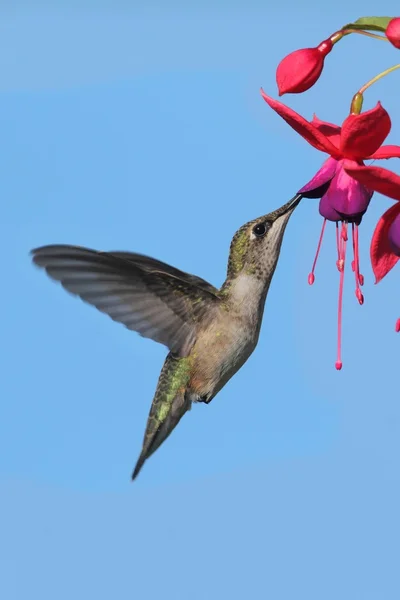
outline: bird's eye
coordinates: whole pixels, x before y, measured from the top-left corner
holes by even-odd
[[[253,228],[253,232],[256,237],[263,237],[266,233],[268,229],[268,224],[264,222],[263,222],[256,224]]]

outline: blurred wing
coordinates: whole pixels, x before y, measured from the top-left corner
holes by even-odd
[[[208,283],[206,287],[197,286],[191,281],[177,277],[172,274],[180,271],[146,257],[141,257],[137,262],[125,258],[126,253],[115,253],[99,252],[81,247],[64,245],[52,245],[38,248],[32,251],[33,263],[44,269],[51,278],[60,282],[65,289],[127,327],[143,336],[166,345],[174,355],[187,356],[196,338],[198,321],[206,322],[213,317],[213,313],[219,302],[218,297],[207,288],[213,288]],[[151,265],[163,265],[163,270],[151,270]]]

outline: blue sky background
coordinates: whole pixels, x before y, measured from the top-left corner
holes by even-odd
[[[377,2],[323,4],[318,3],[204,2],[115,2],[13,3],[0,16],[0,126],[2,295],[0,412],[0,596],[6,600],[92,598],[196,600],[259,598],[321,600],[393,600],[399,597],[400,410],[398,389],[400,342],[393,325],[400,314],[399,269],[375,288],[368,259],[370,238],[377,219],[391,201],[376,195],[361,230],[362,270],[366,278],[364,307],[356,303],[350,271],[345,291],[343,371],[334,371],[338,274],[335,267],[334,227],[328,229],[313,289],[306,285],[321,225],[316,201],[304,201],[292,217],[268,300],[259,345],[252,357],[209,406],[196,405],[132,485],[129,477],[140,449],[145,423],[166,349],[127,330],[61,290],[30,264],[30,248],[49,243],[74,243],[100,249],[130,250],[148,254],[221,285],[224,278],[230,240],[238,226],[283,204],[314,174],[324,157],[310,147],[268,108],[259,95],[260,86],[276,97],[275,68],[282,56],[299,47],[315,45],[346,22],[381,9]],[[286,96],[283,100],[310,119],[314,111],[323,119],[340,123],[347,113],[352,94],[371,77],[400,59],[393,47],[353,35],[334,48],[319,84],[302,96]],[[367,92],[365,109],[381,100],[393,118],[392,143],[400,143],[399,75],[394,74]],[[383,14],[396,14],[397,2],[385,2]],[[399,173],[398,160],[389,165]]]

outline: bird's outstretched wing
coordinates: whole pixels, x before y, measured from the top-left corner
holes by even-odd
[[[123,252],[100,252],[78,246],[62,245],[49,245],[32,250],[33,263],[44,269],[51,278],[61,283],[65,289],[132,330],[167,346],[174,355],[183,357],[188,354],[196,338],[198,322],[210,320],[220,301],[215,288],[200,278],[184,273],[159,261],[140,255]]]
[[[187,282],[200,287],[214,294],[217,294],[217,289],[210,283],[199,277],[182,271],[174,267],[156,259],[138,253],[134,253],[123,251],[110,251],[106,254],[111,254],[119,258],[125,259],[150,272],[156,271],[171,275],[177,278],[182,279]]]

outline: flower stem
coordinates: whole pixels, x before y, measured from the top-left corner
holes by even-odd
[[[373,78],[360,88],[358,92],[353,96],[350,109],[350,114],[360,114],[362,109],[363,101],[363,95],[365,91],[375,83],[387,75],[396,70],[400,68],[400,63],[387,69],[379,74]]]
[[[362,35],[383,41],[389,42],[386,36],[377,35],[363,30],[351,29],[343,29],[336,32],[330,37],[332,44],[334,44],[341,40],[345,36],[353,33]]]
[[[373,78],[363,86],[360,88],[358,93],[362,95],[367,89],[382,78],[394,71],[400,68],[400,64],[398,64],[382,72]]]
[[[377,34],[375,34],[362,30],[350,29],[346,29],[344,30],[343,31],[344,35],[346,35],[354,33],[366,36],[383,41],[387,42],[389,41],[386,36],[382,36]]]

